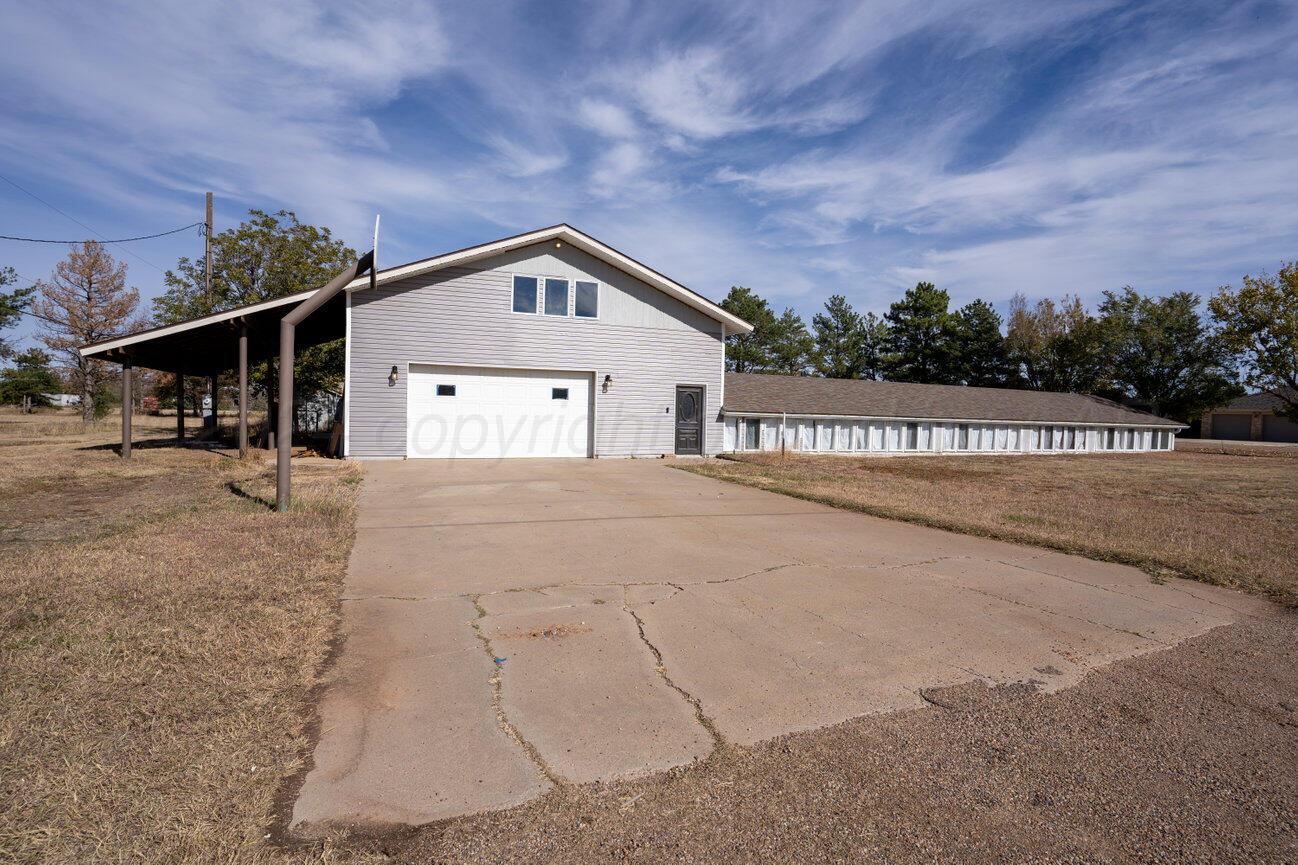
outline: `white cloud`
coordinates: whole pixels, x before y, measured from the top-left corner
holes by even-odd
[[[633,138],[639,133],[638,127],[627,110],[617,105],[597,99],[582,98],[578,106],[578,119],[587,127],[609,138]]]

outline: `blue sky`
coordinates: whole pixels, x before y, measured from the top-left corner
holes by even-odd
[[[96,3],[0,0],[7,39],[0,60],[0,172],[108,238],[148,233],[201,219],[202,193],[217,193],[217,230],[234,225],[248,208],[289,209],[364,248],[376,210],[383,214],[382,264],[389,265],[565,220],[715,299],[739,283],[810,316],[830,293],[843,293],[860,308],[882,311],[906,287],[926,278],[951,291],[954,301],[1079,293],[1092,304],[1102,290],[1129,284],[1155,294],[1184,288],[1203,293],[1298,256],[1298,9],[1290,2],[1107,2],[721,3],[324,2]],[[87,233],[75,223],[0,181],[0,234],[77,238]],[[130,280],[149,298],[178,256],[202,251],[193,232],[129,247]],[[63,249],[0,241],[0,260],[31,280],[47,276]]]

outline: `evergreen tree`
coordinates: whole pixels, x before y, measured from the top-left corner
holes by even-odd
[[[757,295],[752,289],[734,285],[720,305],[725,310],[754,326],[754,330],[747,334],[728,334],[726,338],[726,369],[735,372],[758,372],[768,370],[774,363],[771,351],[772,337],[777,321],[766,300]]]
[[[989,303],[978,299],[961,308],[955,315],[955,337],[959,360],[960,380],[969,386],[1002,387],[1009,386],[1014,378],[1012,368],[1001,331],[1001,319]]]
[[[773,327],[769,346],[770,362],[769,368],[771,372],[793,375],[805,375],[811,366],[815,348],[815,344],[803,321],[792,308],[786,308],[780,317],[776,319]]]
[[[13,356],[14,367],[0,371],[0,403],[22,405],[26,397],[32,406],[48,406],[51,402],[42,394],[61,392],[62,386],[59,376],[50,368],[51,355],[37,348],[32,348]]]
[[[17,289],[9,292],[0,290],[0,334],[14,326],[31,301],[36,289],[35,285],[30,287]],[[13,268],[0,268],[0,289],[16,282],[18,278]],[[13,348],[0,336],[0,359],[12,356]]]
[[[862,337],[860,370],[862,379],[879,380],[884,378],[884,359],[889,339],[889,329],[886,321],[870,311],[862,319]]]
[[[949,311],[949,294],[928,282],[920,282],[897,302],[893,303],[885,317],[888,327],[888,337],[884,365],[887,379],[897,381],[928,383],[956,383],[960,378],[955,319]]]
[[[815,344],[815,366],[818,373],[829,378],[853,379],[862,377],[864,362],[863,356],[865,337],[863,320],[843,295],[836,294],[831,296],[825,304],[825,312],[814,315],[812,324]]]

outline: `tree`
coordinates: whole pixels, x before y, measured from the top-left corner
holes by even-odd
[[[770,338],[768,342],[769,371],[791,375],[806,375],[812,363],[815,347],[813,340],[800,316],[791,308],[786,308],[782,314],[775,320],[770,332]]]
[[[1005,344],[1010,363],[1029,389],[1065,392],[1094,393],[1104,383],[1105,353],[1103,334],[1099,323],[1087,312],[1079,297],[1065,295],[1057,305],[1052,299],[1041,299],[1031,308],[1023,295],[1017,294],[1011,299]]]
[[[48,348],[64,356],[82,398],[83,421],[92,422],[96,411],[96,397],[101,395],[110,376],[105,362],[82,357],[78,349],[82,345],[114,337],[125,331],[139,303],[139,291],[126,285],[127,265],[120,264],[97,242],[89,240],[70,250],[66,259],[57,264],[50,281],[36,284],[40,295],[32,303],[33,311],[42,319],[43,333],[41,340]]]
[[[861,378],[863,374],[865,342],[864,321],[843,295],[834,294],[825,303],[824,312],[814,315],[812,324],[815,344],[815,366],[818,373],[829,378],[852,379]]]
[[[208,293],[205,282],[205,259],[180,258],[175,269],[165,273],[166,291],[153,301],[153,318],[157,324],[166,324],[321,287],[357,258],[354,250],[332,236],[330,228],[301,223],[292,211],[280,211],[270,214],[254,208],[240,225],[212,236],[212,289]],[[298,351],[295,367],[297,390],[303,394],[336,389],[343,377],[345,352],[343,339]],[[263,363],[249,375],[256,388],[265,379]],[[204,393],[207,385],[199,380],[186,383],[186,392]]]
[[[770,350],[776,319],[767,302],[748,287],[732,286],[729,293],[720,305],[725,310],[754,326],[754,330],[747,334],[729,334],[726,338],[726,369],[735,372],[760,372],[770,368],[773,361]]]
[[[0,371],[0,403],[20,405],[26,400],[33,406],[47,406],[51,403],[43,394],[61,391],[61,380],[50,367],[51,355],[37,348],[31,348],[13,357],[14,367]]]
[[[12,267],[0,268],[0,333],[14,326],[29,305],[36,290],[35,286],[21,288],[8,292],[2,289],[16,282],[18,278]],[[0,336],[0,359],[8,358],[13,355],[13,347]]]
[[[1283,264],[1278,275],[1244,276],[1242,286],[1237,292],[1226,286],[1219,289],[1218,294],[1209,300],[1209,308],[1220,330],[1220,336],[1227,350],[1239,355],[1247,385],[1275,396],[1280,401],[1277,413],[1298,422],[1298,262]]]
[[[949,294],[928,282],[920,282],[898,301],[893,303],[885,317],[888,328],[884,365],[887,378],[891,380],[924,383],[953,383],[959,380],[958,358],[954,320],[949,310]]]
[[[1006,349],[1005,339],[1001,332],[1001,318],[989,303],[978,298],[961,308],[954,316],[954,328],[960,380],[968,386],[1003,387],[1010,385],[1015,377]]]
[[[1205,324],[1198,313],[1199,297],[1191,292],[1180,292],[1161,298],[1144,297],[1127,285],[1120,293],[1106,290],[1098,311],[1110,368],[1110,383],[1118,395],[1147,403],[1154,413],[1185,421],[1198,417],[1205,410],[1225,403],[1242,392],[1230,371],[1232,356],[1224,341]]]

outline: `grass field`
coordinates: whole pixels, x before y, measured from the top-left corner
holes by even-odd
[[[267,842],[283,780],[302,766],[311,748],[306,731],[312,688],[335,635],[337,596],[352,536],[357,467],[340,462],[296,468],[294,509],[284,516],[271,513],[264,502],[273,496],[273,465],[196,450],[142,446],[141,439],[171,435],[174,418],[137,418],[134,458],[123,462],[107,444],[118,439],[118,420],[85,431],[75,416],[0,414],[0,485],[5,490],[0,532],[0,801],[0,861],[95,862],[125,860],[255,862],[284,860],[284,854]],[[294,852],[293,860],[335,858],[329,847]]]
[[[1263,593],[1291,606],[1298,605],[1298,462],[1288,452],[1235,455],[1184,452],[1112,455],[875,458],[763,454],[680,464],[681,469],[880,516],[1062,550],[1095,558],[1134,564],[1156,575],[1177,575]]]

